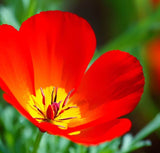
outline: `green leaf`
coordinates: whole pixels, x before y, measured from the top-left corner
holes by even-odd
[[[133,137],[131,134],[127,134],[123,137],[122,142],[121,151],[124,152],[129,149],[132,143]]]
[[[144,147],[151,146],[151,144],[152,144],[150,140],[146,140],[144,141],[140,141],[133,145],[132,146],[129,150],[128,152],[133,152],[131,151],[138,150],[140,148]]]
[[[0,153],[10,153],[8,149],[3,143],[0,138]]]

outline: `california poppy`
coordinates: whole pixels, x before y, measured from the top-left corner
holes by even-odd
[[[160,4],[160,0],[151,0],[151,2],[153,5],[155,7]]]
[[[77,143],[88,145],[94,145],[120,136],[129,131],[131,124],[130,120],[122,117],[130,112],[135,108],[139,101],[143,92],[144,82],[144,78],[141,65],[137,59],[128,53],[116,50],[107,52],[94,62],[87,71],[87,67],[94,53],[96,45],[95,35],[92,29],[86,20],[72,13],[57,11],[46,11],[33,16],[22,23],[19,31],[9,25],[0,25],[0,85],[4,92],[4,99],[12,105],[23,115],[42,131],[45,131],[51,134],[63,136]]]
[[[146,46],[147,53],[146,56],[148,66],[149,70],[150,74],[149,72],[150,82],[150,89],[153,95],[155,96],[159,96],[160,90],[160,61],[159,63],[160,59],[160,38],[157,37],[157,38],[152,39]]]

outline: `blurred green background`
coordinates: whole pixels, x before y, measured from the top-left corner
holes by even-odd
[[[85,0],[0,0],[0,24],[9,24],[18,29],[23,21],[35,14],[42,11],[51,10],[60,10],[72,12],[86,19],[91,25],[95,32],[97,40],[97,49],[92,62],[104,53],[110,50],[117,49],[128,52],[137,57],[144,68],[145,80],[146,83],[144,93],[138,106],[131,114],[127,115],[131,120],[133,124],[130,133],[134,136],[142,129],[153,120],[160,110],[160,94],[158,90],[155,94],[151,87],[152,80],[150,78],[151,75],[149,67],[147,45],[153,40],[160,36],[160,0]],[[39,130],[35,127],[19,114],[16,110],[3,100],[1,91],[0,102],[0,153],[28,153],[32,151],[35,138]],[[116,139],[111,142],[103,144],[97,147],[91,147],[87,148],[80,145],[77,145],[65,139],[50,135],[45,134],[42,139],[38,152],[41,153],[49,152],[60,153],[102,153],[112,153],[125,152],[125,144],[131,139],[131,135],[127,135],[123,138]],[[150,139],[153,144],[149,147],[140,148],[141,146],[146,145],[146,146],[150,145],[150,141],[146,141],[142,144],[138,143],[140,149],[132,152],[139,153],[159,153],[160,135],[160,130],[156,130],[160,127],[160,117],[154,121],[154,129],[151,125],[148,129],[148,133],[145,137],[149,135],[146,139]]]

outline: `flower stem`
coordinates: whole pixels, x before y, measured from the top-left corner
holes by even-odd
[[[38,132],[38,134],[35,140],[34,148],[33,149],[32,153],[37,153],[40,142],[43,135],[43,133],[42,132]]]

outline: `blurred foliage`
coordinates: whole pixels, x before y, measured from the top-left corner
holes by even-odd
[[[38,152],[41,153],[47,152],[64,153],[125,153],[132,152],[143,153],[152,152],[156,153],[156,149],[154,149],[154,144],[156,141],[160,142],[160,135],[158,130],[160,126],[160,114],[156,116],[160,109],[151,96],[149,84],[149,73],[146,61],[147,52],[146,51],[146,44],[154,37],[160,33],[160,5],[158,6],[152,5],[152,0],[123,0],[119,1],[115,0],[44,0],[0,0],[0,24],[8,24],[13,25],[18,30],[22,22],[31,16],[41,11],[52,10],[60,10],[73,12],[86,19],[87,19],[95,31],[97,39],[97,50],[91,63],[97,59],[101,55],[109,50],[118,49],[126,51],[132,54],[138,58],[143,66],[146,80],[145,89],[140,104],[137,108],[129,117],[132,117],[133,124],[132,133],[136,133],[136,135],[128,134],[121,138],[116,139],[110,142],[105,143],[98,146],[86,147],[75,144],[66,139],[44,133]],[[37,134],[39,133],[38,129],[21,116],[14,108],[5,102],[2,97],[2,93],[1,91],[0,116],[0,153],[28,153],[32,152]],[[156,134],[157,138],[150,140],[142,140],[155,131],[157,131]],[[134,151],[145,146],[151,146],[151,140],[153,141],[151,149],[140,149],[140,151]],[[148,124],[144,129],[143,126],[148,123]],[[138,133],[139,129],[143,129],[142,130]]]

